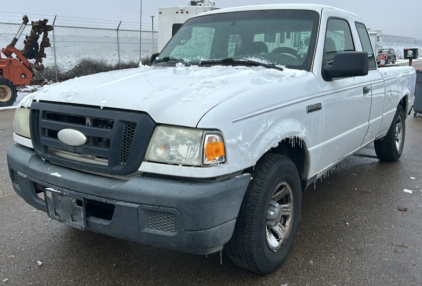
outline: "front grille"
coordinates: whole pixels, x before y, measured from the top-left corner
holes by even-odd
[[[34,130],[39,130],[39,118],[40,120],[39,112],[38,110],[34,110],[33,113],[34,122],[33,120]],[[36,132],[33,137],[33,143],[37,148],[41,148],[40,133],[38,132]]]
[[[136,171],[141,163],[145,154],[148,143],[155,127],[155,123],[146,113],[123,111],[71,105],[34,102],[31,106],[31,133],[34,147],[39,156],[51,162],[77,169],[114,175],[127,175]],[[58,139],[58,132],[63,129],[71,129],[79,131],[85,135],[87,141],[81,146],[69,146]]]
[[[121,151],[120,163],[123,167],[126,163],[129,158],[129,153],[132,143],[133,138],[136,128],[136,123],[128,123],[127,125],[126,123],[123,139]]]
[[[171,213],[152,211],[148,211],[148,228],[160,231],[176,233],[177,231],[177,220],[175,215]]]

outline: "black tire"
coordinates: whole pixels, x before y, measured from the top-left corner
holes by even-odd
[[[392,63],[395,64],[396,62],[396,56],[395,58],[394,56],[393,61]]]
[[[226,246],[227,253],[231,260],[238,266],[253,272],[261,274],[269,273],[277,269],[285,260],[292,246],[298,228],[301,208],[302,193],[299,175],[295,165],[291,160],[284,156],[276,154],[266,154],[259,160],[252,173],[253,178],[244,197],[235,228],[233,236]],[[287,238],[282,240],[276,230],[283,232]]]
[[[374,142],[375,151],[378,158],[382,161],[391,161],[389,162],[397,161],[400,157],[403,151],[405,139],[405,116],[403,108],[399,105],[397,108],[397,110],[388,132],[384,138],[379,139]]]
[[[12,105],[16,100],[16,98],[17,94],[16,89],[12,82],[7,79],[3,78],[0,78],[0,107],[4,107]]]

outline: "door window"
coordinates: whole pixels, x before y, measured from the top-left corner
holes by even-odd
[[[327,29],[324,48],[325,58],[326,64],[331,65],[333,61],[335,55],[340,52],[351,51],[355,50],[352,36],[350,28],[348,22],[345,20],[332,18],[328,20]]]
[[[374,54],[370,40],[366,27],[362,24],[360,23],[356,23],[356,26],[360,40],[362,44],[363,51],[367,52],[368,54],[368,64],[369,70],[375,70],[376,68],[376,64]]]

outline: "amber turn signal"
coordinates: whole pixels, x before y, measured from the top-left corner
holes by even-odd
[[[205,139],[204,154],[204,164],[210,164],[221,163],[225,161],[225,148],[223,140],[221,136],[217,134],[208,134]]]

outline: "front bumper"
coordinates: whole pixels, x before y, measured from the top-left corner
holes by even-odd
[[[249,174],[235,177],[221,181],[208,180],[199,182],[188,182],[180,180],[172,180],[159,178],[135,177],[127,181],[85,173],[51,164],[40,159],[33,150],[17,145],[10,147],[7,153],[9,172],[15,191],[28,203],[38,209],[47,212],[46,200],[40,195],[46,187],[56,190],[62,194],[83,199],[86,206],[85,229],[123,239],[191,253],[208,254],[221,250],[224,244],[229,241],[233,233],[236,220],[242,201],[251,177]]]

